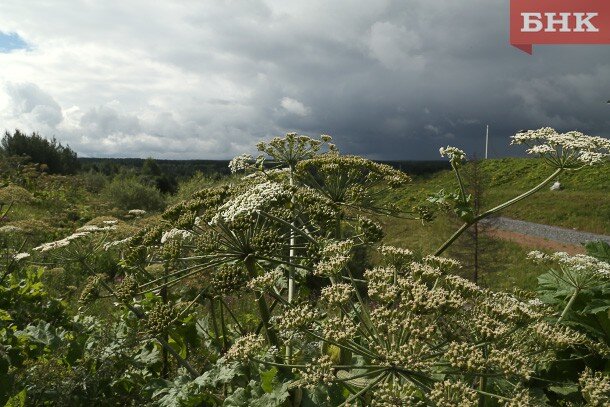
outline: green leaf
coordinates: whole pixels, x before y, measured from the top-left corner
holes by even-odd
[[[610,246],[607,242],[601,241],[595,242],[590,242],[585,245],[585,247],[587,250],[587,254],[598,259],[606,262],[610,262]]]
[[[10,398],[5,405],[5,407],[24,407],[26,406],[27,394],[25,389],[24,389],[16,395]]]
[[[8,311],[4,310],[5,309],[0,309],[0,321],[11,321],[12,319],[12,318]]]
[[[550,385],[549,390],[557,394],[561,395],[566,396],[580,392],[579,391],[579,387],[575,384],[569,384],[571,385],[557,386],[551,386]]]
[[[261,379],[261,386],[266,393],[271,393],[273,390],[273,385],[278,371],[277,368],[273,367],[271,369],[267,371],[263,371],[260,373]]]

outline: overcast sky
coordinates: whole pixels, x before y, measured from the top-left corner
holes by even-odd
[[[341,150],[379,159],[437,159],[439,146],[451,144],[481,155],[486,123],[491,127],[491,153],[498,156],[518,152],[508,146],[508,137],[517,130],[548,126],[606,136],[610,134],[610,79],[610,46],[536,46],[531,57],[508,44],[508,1],[473,0],[271,1],[256,0],[228,1],[73,0],[65,1],[1,0],[0,5],[0,129],[19,129],[57,138],[84,156],[226,159],[243,152],[253,152],[255,142],[291,131],[309,135],[332,134]]]

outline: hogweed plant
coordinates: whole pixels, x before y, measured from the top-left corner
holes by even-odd
[[[410,178],[394,168],[358,157],[341,155],[327,135],[318,139],[292,134],[258,145],[261,156],[240,155],[230,162],[231,171],[243,175],[230,183],[209,187],[165,211],[160,224],[143,229],[127,239],[105,242],[102,247],[120,251],[124,278],[115,284],[92,277],[92,285],[102,287],[98,295],[110,295],[141,318],[144,327],[184,368],[158,402],[163,405],[307,405],[517,406],[544,405],[551,388],[564,385],[567,379],[549,379],[546,374],[560,358],[609,357],[608,345],[562,322],[564,313],[535,298],[533,294],[493,292],[458,276],[459,262],[439,256],[472,224],[537,192],[562,172],[600,163],[608,154],[608,144],[601,139],[544,129],[514,135],[513,143],[528,143],[531,154],[540,155],[555,168],[553,174],[526,193],[475,217],[459,172],[467,156],[454,146],[441,149],[457,175],[458,194],[438,194],[432,201],[443,206],[452,205],[466,223],[434,253],[421,257],[405,248],[383,245],[383,230],[370,216],[401,216],[416,219],[417,215],[380,203],[379,197],[389,188],[402,188]],[[576,400],[604,400],[593,384],[609,382],[603,373],[585,371],[580,378],[582,392]],[[200,342],[179,338],[190,321],[196,321]],[[575,282],[584,269],[569,266]],[[363,262],[362,253],[370,254],[376,263]],[[600,263],[590,264],[601,276]]]
[[[463,226],[459,229],[440,247],[436,250],[435,255],[440,255],[463,233],[475,223],[500,211],[532,195],[546,186],[559,176],[562,172],[578,170],[586,166],[591,166],[605,163],[610,155],[610,140],[600,137],[592,137],[576,131],[561,133],[548,127],[535,130],[530,130],[518,133],[512,137],[512,144],[530,147],[525,151],[530,155],[541,157],[554,171],[546,179],[526,192],[508,201],[475,216],[474,211],[469,198],[466,194],[460,175],[460,167],[466,156],[464,152],[454,147],[441,148],[440,152],[442,156],[448,157],[459,184],[459,194],[447,194],[443,191],[430,199],[435,203],[453,206],[456,212],[464,222]]]

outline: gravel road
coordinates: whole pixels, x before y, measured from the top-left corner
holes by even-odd
[[[499,229],[542,238],[568,244],[577,245],[588,242],[601,240],[610,244],[610,236],[589,233],[558,227],[512,219],[503,217],[499,217],[481,221],[491,223],[492,227]]]

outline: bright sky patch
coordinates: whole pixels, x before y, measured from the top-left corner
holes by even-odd
[[[14,50],[22,49],[26,49],[28,47],[26,42],[16,33],[6,33],[0,32],[0,53],[6,53],[10,52]]]

